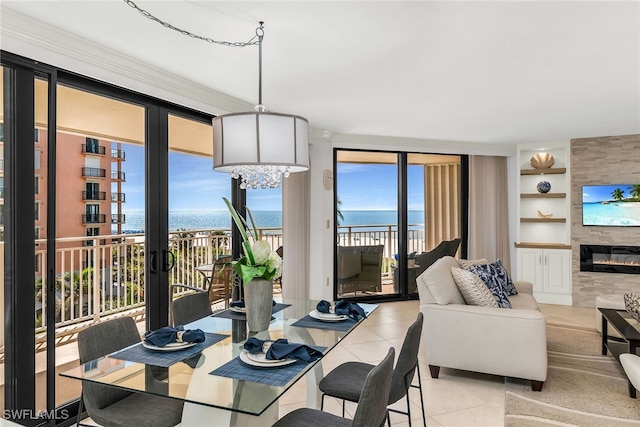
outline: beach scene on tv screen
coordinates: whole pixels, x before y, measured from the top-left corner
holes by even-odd
[[[603,185],[583,186],[582,190],[583,212],[583,225],[618,226],[640,226],[640,184],[613,184],[611,185]]]

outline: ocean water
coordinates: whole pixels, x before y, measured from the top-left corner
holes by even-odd
[[[607,204],[603,204],[599,202],[593,203],[583,203],[583,225],[624,226],[640,226],[640,203],[636,202],[611,202]]]
[[[212,229],[229,229],[231,225],[231,218],[227,211],[194,212],[189,211],[169,211],[169,230],[173,231],[181,229],[189,230]],[[341,226],[352,225],[366,225],[397,224],[397,211],[368,211],[354,210],[352,211],[343,211],[344,220],[339,222]],[[251,210],[259,227],[264,228],[282,228],[282,215],[280,211],[255,211]],[[123,233],[144,233],[144,211],[127,211],[125,215],[126,222],[123,226]],[[423,211],[408,211],[409,224],[417,224],[419,228],[424,222]]]

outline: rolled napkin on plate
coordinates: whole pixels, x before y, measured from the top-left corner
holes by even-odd
[[[318,312],[323,313],[330,313],[331,303],[325,300],[321,300],[317,305],[316,308]]]
[[[336,302],[335,309],[335,315],[346,315],[352,319],[359,320],[359,317],[366,318],[366,314],[363,308],[356,303],[350,303],[344,300]]]
[[[244,349],[253,354],[265,352],[267,360],[279,360],[288,358],[292,358],[306,362],[310,362],[319,359],[323,353],[304,344],[288,343],[288,340],[283,338],[274,341],[266,340],[261,340],[251,336],[244,344]]]
[[[162,347],[166,346],[168,344],[176,342],[195,343],[200,343],[205,341],[205,335],[203,331],[199,329],[189,330],[184,330],[184,326],[179,326],[175,328],[168,326],[157,329],[154,331],[145,332],[145,340],[149,343],[155,346]]]

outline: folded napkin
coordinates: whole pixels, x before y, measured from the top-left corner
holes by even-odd
[[[335,315],[346,315],[350,318],[357,321],[360,317],[365,318],[367,317],[365,312],[363,308],[356,303],[350,303],[344,300],[336,302],[335,309]]]
[[[230,302],[230,307],[243,308],[245,308],[245,303],[243,299],[239,300]],[[272,301],[272,306],[275,306],[276,304],[275,300]]]
[[[288,343],[287,339],[282,338],[275,341],[263,340],[254,337],[250,337],[244,344],[244,348],[251,354],[255,354],[266,350],[266,359],[273,360],[279,360],[287,358],[292,358],[306,362],[310,362],[319,359],[323,353],[304,344]]]
[[[158,329],[154,331],[145,332],[145,340],[155,346],[162,347],[174,342],[200,343],[205,341],[205,335],[203,331],[199,329],[189,330],[184,330],[184,326],[179,326],[175,328],[167,326]]]
[[[329,302],[325,300],[321,300],[317,305],[316,308],[318,312],[325,313],[330,313],[330,309],[331,305],[330,302]]]

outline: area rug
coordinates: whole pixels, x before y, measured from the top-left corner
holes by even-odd
[[[570,426],[598,427],[609,426],[640,426],[640,399],[629,398],[626,378],[620,365],[611,355],[605,356],[600,355],[601,337],[595,330],[591,330],[548,324],[547,329],[548,351],[548,377],[541,392],[532,392],[528,381],[511,378],[506,379],[505,425],[511,427]]]

